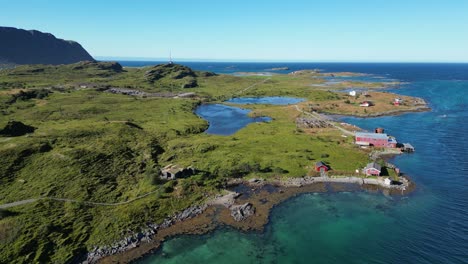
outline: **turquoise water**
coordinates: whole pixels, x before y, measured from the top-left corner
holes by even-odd
[[[203,236],[182,236],[168,240],[158,252],[142,260],[141,263],[468,263],[468,158],[466,152],[468,148],[468,64],[455,65],[451,64],[429,65],[410,64],[378,65],[371,67],[364,65],[351,65],[351,71],[388,74],[388,78],[394,78],[409,83],[397,91],[402,94],[420,96],[427,100],[433,110],[429,112],[407,114],[399,116],[372,118],[342,118],[346,121],[370,130],[376,127],[384,127],[387,132],[406,142],[411,142],[417,151],[413,154],[406,154],[391,159],[402,171],[410,175],[417,185],[416,191],[406,197],[392,197],[364,192],[309,194],[302,195],[284,202],[272,211],[271,220],[264,233],[246,233],[224,228]]]
[[[228,100],[226,102],[230,103],[241,104],[259,104],[278,105],[282,105],[297,104],[297,103],[305,101],[306,100],[301,98],[285,97],[281,97],[275,96],[277,97],[239,97]]]
[[[231,135],[251,123],[260,122],[266,122],[272,119],[268,117],[257,117],[253,118],[246,115],[251,112],[251,110],[219,104],[206,104],[198,107],[195,111],[196,114],[209,122],[209,128],[205,132],[209,134],[224,135]]]

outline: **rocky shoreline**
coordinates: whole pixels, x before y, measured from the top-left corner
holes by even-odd
[[[112,245],[100,247],[96,247],[86,254],[85,260],[80,263],[85,264],[97,263],[100,259],[104,257],[121,253],[125,252],[133,248],[138,247],[141,243],[150,242],[155,234],[159,231],[167,228],[178,222],[180,222],[197,216],[204,212],[204,210],[209,206],[206,204],[204,205],[198,205],[190,207],[177,214],[170,218],[166,218],[161,224],[157,224],[151,223],[147,224],[147,228],[130,236],[126,237],[121,240],[116,242]]]
[[[414,185],[405,177],[400,177],[402,185],[386,185],[383,180],[363,178],[353,176],[343,177],[307,177],[269,180],[255,179],[246,180],[242,179],[233,179],[228,184],[231,190],[212,198],[202,205],[192,206],[173,216],[164,220],[161,224],[149,223],[146,228],[108,246],[96,247],[87,254],[80,263],[84,264],[101,263],[127,263],[139,258],[159,248],[162,242],[169,237],[182,234],[202,234],[224,225],[247,231],[252,229],[261,231],[268,222],[270,212],[273,207],[282,202],[301,193],[354,190],[366,190],[371,191],[380,190],[390,194],[398,194],[409,193],[414,189]],[[242,190],[235,191],[237,187]]]

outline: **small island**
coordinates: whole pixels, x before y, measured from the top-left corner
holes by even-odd
[[[267,71],[286,71],[290,70],[289,67],[277,67],[273,68],[267,69]]]
[[[408,193],[414,188],[414,183],[382,157],[409,151],[409,144],[405,145],[380,128],[370,132],[334,119],[331,115],[373,116],[398,114],[429,109],[424,99],[378,91],[385,86],[380,83],[363,83],[364,89],[355,92],[352,82],[322,85],[327,82],[325,74],[317,70],[308,70],[287,74],[236,76],[199,71],[174,63],[137,68],[123,68],[119,63],[87,61],[66,65],[26,65],[0,71],[0,143],[2,186],[0,193],[0,235],[11,242],[0,255],[0,261],[41,262],[72,262],[83,261],[109,263],[116,259],[130,261],[155,249],[168,237],[179,234],[208,232],[223,223],[244,230],[261,230],[267,222],[270,209],[282,201],[300,193],[352,190],[376,190],[392,194]],[[204,132],[215,124],[197,115],[197,109],[207,104],[228,107],[246,119],[233,133],[220,134]],[[294,98],[298,101],[271,104],[267,101],[245,104],[228,100],[234,98],[263,98]],[[24,247],[30,247],[31,255],[23,256]]]

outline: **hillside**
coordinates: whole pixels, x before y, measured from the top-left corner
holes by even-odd
[[[83,61],[94,61],[93,57],[78,43],[74,41],[59,39],[49,33],[45,33],[35,30],[26,30],[9,27],[0,27],[0,64],[59,64],[68,64]]]
[[[117,62],[104,62],[82,61],[80,62],[61,66],[36,64],[37,65],[23,65],[8,69],[0,70],[0,90],[8,88],[19,88],[42,87],[46,88],[55,87],[78,87],[82,86],[98,88],[107,87],[134,88],[142,90],[154,92],[181,91],[186,88],[194,88],[199,86],[198,82],[203,79],[213,77],[217,74],[210,72],[195,71],[185,66],[178,64],[161,64],[149,67],[125,69]],[[54,79],[49,77],[54,75]]]
[[[220,193],[232,178],[260,178],[264,179],[297,178],[308,174],[313,163],[320,160],[332,166],[335,173],[354,171],[356,167],[365,167],[369,153],[356,147],[352,137],[343,137],[341,131],[332,127],[314,128],[301,128],[296,125],[297,118],[302,116],[301,109],[319,108],[323,111],[365,113],[344,93],[337,93],[338,88],[328,85],[326,91],[310,84],[324,83],[323,79],[300,75],[250,76],[242,77],[197,71],[179,64],[164,64],[139,68],[124,68],[116,62],[81,62],[67,65],[24,65],[0,71],[0,174],[0,263],[77,263],[97,246],[106,246],[143,231],[150,225],[163,223],[164,219],[193,205],[201,204]],[[266,96],[281,96],[300,97],[308,100],[298,105],[245,105],[240,107],[252,110],[251,116],[269,116],[273,121],[266,123],[252,123],[230,137],[203,133],[210,124],[195,114],[194,110],[204,102],[220,102],[235,96],[257,97]],[[170,164],[196,168],[195,175],[173,181],[160,178],[161,169]],[[124,93],[112,93],[110,87],[115,90],[142,91],[153,96]],[[380,94],[371,93],[375,104],[389,105]],[[180,93],[193,93],[194,97],[173,96]],[[192,81],[197,82],[195,87],[185,86]]]

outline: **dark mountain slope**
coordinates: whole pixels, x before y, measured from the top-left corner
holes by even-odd
[[[34,30],[25,30],[9,27],[0,27],[0,63],[19,64],[68,64],[83,61],[95,61],[92,57],[79,43],[56,38],[54,35]]]

